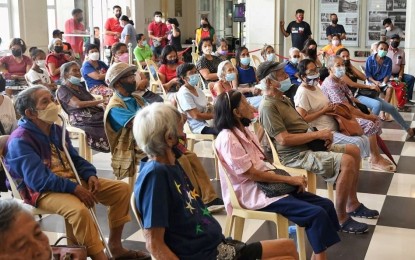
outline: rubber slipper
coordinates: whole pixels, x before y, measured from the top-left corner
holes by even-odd
[[[151,260],[151,255],[145,252],[141,251],[127,250],[129,251],[121,255],[114,258],[116,260]]]
[[[362,234],[368,231],[369,230],[369,226],[368,225],[364,223],[358,222],[349,217],[343,224],[340,224],[341,229],[339,229],[343,232],[348,233],[358,234]]]
[[[392,164],[386,165],[370,163],[371,164],[371,168],[375,170],[391,172],[396,172],[396,166]]]
[[[377,210],[373,210],[366,208],[362,202],[353,212],[349,212],[347,213],[349,216],[356,217],[372,219],[377,218],[379,217],[379,213]]]

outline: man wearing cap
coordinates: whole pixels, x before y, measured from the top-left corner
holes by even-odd
[[[287,97],[282,95],[291,85],[289,77],[284,71],[285,63],[280,63],[272,61],[265,61],[259,65],[257,72],[257,76],[259,80],[264,94],[264,99],[260,107],[260,121],[265,130],[273,140],[278,152],[281,162],[286,166],[294,168],[302,168],[322,176],[328,182],[336,182],[336,198],[335,205],[338,218],[342,231],[352,233],[363,233],[368,231],[368,225],[354,220],[350,216],[358,217],[373,218],[378,217],[379,211],[369,209],[359,202],[357,198],[357,183],[360,164],[360,153],[358,148],[356,147],[346,149],[344,145],[332,145],[333,135],[330,130],[310,131],[309,126],[297,112]],[[331,148],[330,151],[312,151],[308,146],[310,142],[323,141],[325,146]]]
[[[142,97],[133,93],[136,89],[136,74],[137,67],[121,62],[112,65],[108,70],[106,74],[106,82],[110,88],[115,90],[106,108],[104,116],[104,127],[109,141],[112,157],[112,161],[111,165],[115,175],[118,179],[122,179],[126,177],[133,177],[137,172],[137,167],[139,162],[145,155],[137,146],[134,139],[132,129],[133,120],[137,112],[147,104]]]
[[[66,54],[70,55],[70,56],[74,57],[73,48],[72,50],[71,44],[67,42],[63,42],[63,37],[61,36],[65,33],[64,32],[59,30],[60,29],[55,29],[52,33],[53,38],[52,39],[49,45],[49,49],[52,53],[53,51],[53,43],[55,38],[61,39],[63,44],[63,53]]]
[[[392,61],[392,78],[396,78],[400,81],[404,81],[407,86],[407,92],[408,102],[413,103],[409,101],[413,99],[413,90],[415,81],[415,77],[411,75],[404,73],[405,61],[405,53],[403,49],[399,48],[401,37],[397,34],[395,34],[390,37],[390,44],[387,55]]]

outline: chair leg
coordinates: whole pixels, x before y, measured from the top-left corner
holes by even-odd
[[[215,155],[214,159],[215,165],[215,179],[216,181],[220,180],[218,166],[218,159]]]
[[[131,191],[135,190],[134,189],[134,187],[136,179],[137,174],[133,174],[135,175],[131,177],[127,177],[129,178],[128,181]]]
[[[277,232],[277,238],[287,238],[289,237],[288,232],[288,219],[284,217],[281,215],[276,215],[277,219],[273,222],[276,224]]]
[[[84,133],[80,133],[78,134],[79,148],[79,155],[83,158],[85,159],[86,157],[86,148],[85,148],[87,144],[86,139],[86,137]]]
[[[224,232],[224,236],[226,237],[230,237],[231,235],[231,233],[234,221],[234,216],[230,215],[227,215],[226,220],[225,228]]]
[[[333,183],[327,183],[327,187],[328,197],[334,204],[334,193],[333,188],[334,190],[333,186],[334,187]]]
[[[240,217],[236,217],[235,221],[234,230],[234,236],[233,238],[237,240],[242,241],[242,236],[244,227],[245,219]]]
[[[193,152],[195,141],[194,139],[187,139],[187,148],[188,150]]]
[[[296,226],[297,244],[297,249],[299,256],[299,260],[306,260],[306,256],[305,241],[305,232],[304,228],[297,225]]]
[[[314,173],[310,172],[307,171],[308,189],[307,187],[308,192],[315,194],[316,194],[316,175]]]

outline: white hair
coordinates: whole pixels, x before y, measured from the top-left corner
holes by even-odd
[[[178,121],[181,120],[181,115],[177,109],[170,105],[162,103],[156,102],[150,105],[143,108],[144,109],[139,110],[135,117],[133,125],[133,131],[134,137],[139,147],[149,156],[164,156],[167,148],[166,137],[169,136],[178,138]]]
[[[343,59],[341,57],[336,55],[331,55],[333,56],[329,56],[327,60],[327,64],[326,65],[328,69],[331,69],[334,65],[336,61],[337,60],[339,59],[343,61]]]
[[[217,75],[219,79],[221,79],[225,77],[226,73],[224,71],[225,66],[228,64],[230,64],[232,66],[234,65],[228,60],[224,60],[226,61],[222,61],[218,66],[217,71]]]
[[[301,52],[300,51],[299,49],[295,47],[291,47],[289,50],[289,55],[292,56],[295,51]]]

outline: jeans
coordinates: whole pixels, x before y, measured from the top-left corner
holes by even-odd
[[[408,100],[412,100],[413,96],[413,92],[415,81],[415,77],[411,75],[407,74],[403,74],[403,78],[402,80],[406,83],[407,87],[407,92]],[[391,75],[395,77],[399,76],[397,74],[395,74],[397,75]]]
[[[154,54],[158,57],[162,56],[161,55],[161,54],[163,47],[161,45],[157,47],[155,47],[151,45],[151,49],[153,53]]]
[[[395,120],[404,130],[408,130],[410,127],[404,120],[397,109],[389,103],[378,97],[374,98],[372,98],[365,96],[359,95],[357,98],[360,102],[364,104],[369,108],[370,108],[373,114],[378,115],[379,115],[380,111],[383,111],[392,115],[392,116]]]

